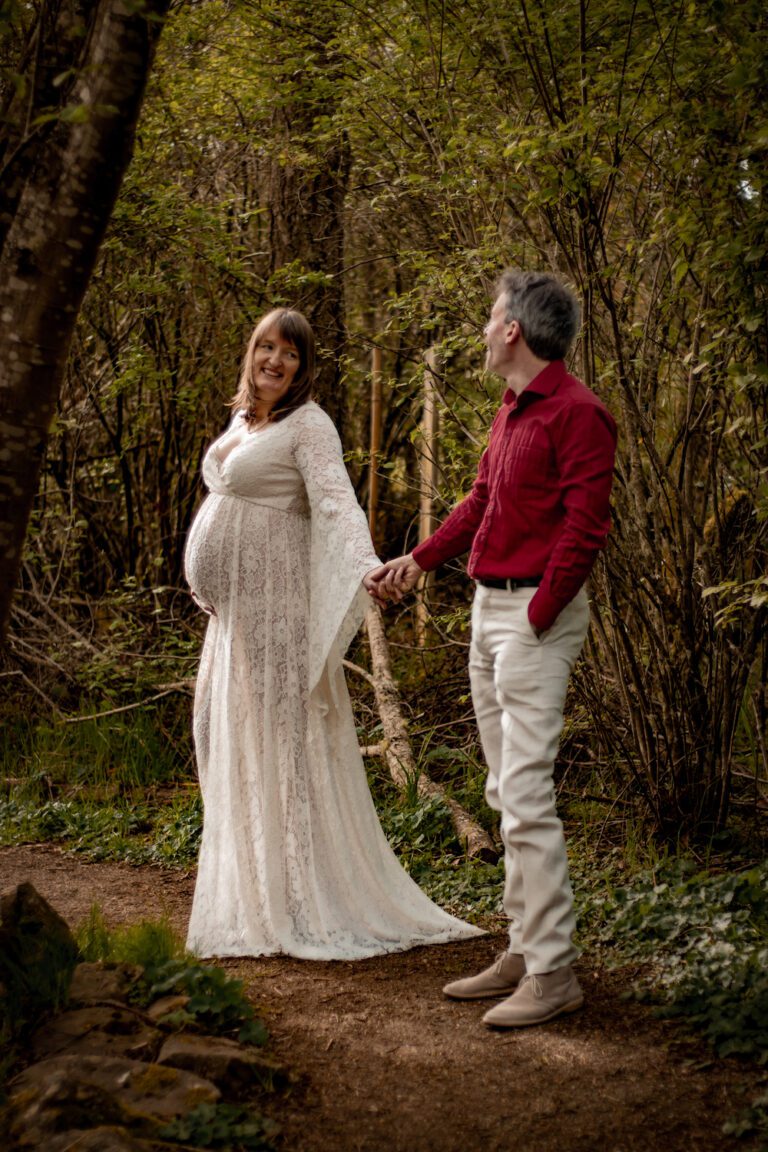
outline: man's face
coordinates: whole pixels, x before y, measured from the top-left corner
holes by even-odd
[[[487,348],[486,361],[485,365],[486,371],[493,372],[503,376],[505,368],[509,365],[510,346],[507,337],[515,321],[507,321],[505,314],[506,304],[502,294],[496,300],[492,308],[489,321],[485,328],[484,333]]]

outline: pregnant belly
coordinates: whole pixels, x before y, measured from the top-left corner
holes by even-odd
[[[237,523],[238,503],[224,496],[211,493],[202,505],[191,527],[185,549],[184,564],[186,579],[195,597],[202,606],[218,612],[226,605],[230,592],[234,551],[233,547],[239,527]]]
[[[308,576],[309,572],[310,522],[306,517],[285,512],[264,504],[212,493],[202,505],[190,531],[185,550],[185,575],[194,595],[202,606],[213,610],[219,618],[232,612],[245,612],[253,624],[254,613],[266,611],[273,615],[284,616],[287,599],[304,613],[308,610],[309,599]]]

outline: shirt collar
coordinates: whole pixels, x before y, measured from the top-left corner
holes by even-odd
[[[564,360],[557,360],[549,363],[530,382],[518,398],[511,388],[507,388],[504,394],[503,403],[512,407],[517,407],[517,402],[525,398],[528,403],[529,393],[531,400],[535,396],[549,397],[556,391],[566,374],[566,368]]]

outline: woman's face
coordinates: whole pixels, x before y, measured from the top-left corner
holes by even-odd
[[[260,403],[269,411],[287,392],[300,366],[300,355],[295,345],[281,336],[277,326],[273,326],[266,331],[257,344],[253,354],[252,369],[252,377]]]

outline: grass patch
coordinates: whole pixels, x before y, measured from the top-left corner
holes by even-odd
[[[221,969],[204,964],[189,954],[167,921],[144,921],[132,926],[114,929],[108,927],[98,907],[94,905],[87,921],[76,929],[75,937],[84,960],[108,963],[127,963],[139,966],[143,971],[136,985],[136,1001],[145,1007],[162,996],[183,995],[189,998],[183,1008],[164,1018],[164,1022],[182,1027],[192,1023],[214,1034],[231,1036],[242,1043],[261,1045],[267,1041],[267,1030],[245,995],[242,981],[229,976]]]
[[[78,926],[74,934],[83,961],[111,964],[124,963],[139,966],[150,972],[170,962],[183,959],[186,955],[184,944],[166,919],[155,921],[143,921],[136,925],[113,928],[109,928],[98,905],[93,905],[87,920]]]
[[[202,806],[193,769],[188,698],[183,697],[123,714],[93,718],[75,724],[55,723],[19,714],[0,726],[0,779],[5,783],[0,795],[0,846],[27,843],[57,842],[94,860],[115,860],[138,864],[161,864],[184,867],[196,860],[202,825]],[[89,697],[81,706],[86,715],[91,706]]]
[[[188,713],[189,705],[185,697],[182,710],[177,701],[165,701],[118,716],[91,717],[70,724],[21,715],[5,720],[0,730],[0,776],[15,781],[15,790],[21,795],[40,798],[53,798],[60,790],[82,788],[102,796],[112,796],[139,788],[146,789],[171,780],[190,778],[191,754]],[[104,707],[106,702],[95,702],[88,698],[81,703],[80,712],[86,717]]]

